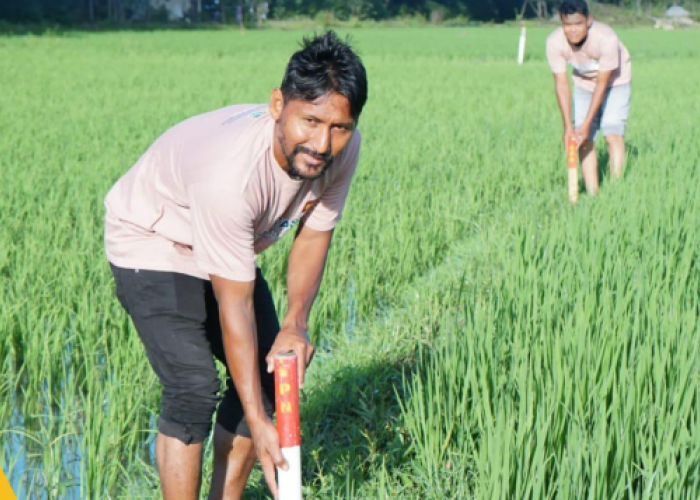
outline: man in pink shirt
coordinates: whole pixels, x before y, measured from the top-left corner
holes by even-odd
[[[273,90],[268,105],[235,105],[196,116],[172,127],[156,140],[131,169],[116,182],[106,197],[105,243],[120,302],[131,317],[163,389],[156,445],[157,462],[164,499],[198,499],[201,471],[202,444],[211,431],[212,415],[217,413],[214,435],[214,469],[209,499],[240,499],[256,457],[260,463],[271,491],[276,497],[275,466],[286,467],[271,418],[274,410],[273,358],[276,353],[294,351],[300,360],[300,383],[314,350],[307,333],[308,315],[320,284],[334,228],[339,221],[358,160],[361,138],[356,126],[368,94],[365,67],[349,45],[329,32],[304,42],[303,47],[291,57],[280,88]],[[287,263],[288,310],[280,327],[269,289],[254,258],[296,225],[296,235]],[[217,410],[220,388],[214,358],[227,366],[227,386]]]
[[[617,178],[621,177],[625,158],[624,136],[629,112],[631,93],[631,64],[630,55],[615,33],[609,26],[591,19],[585,0],[563,0],[559,10],[562,25],[549,36],[546,47],[548,61],[554,76],[556,93],[564,124],[564,146],[574,137],[579,146],[579,154],[587,191],[591,194],[597,194],[599,185],[597,160],[594,140],[600,128],[608,145],[611,174]],[[574,123],[573,127],[570,112],[571,94],[566,72],[567,63],[573,67],[572,75],[574,83]]]

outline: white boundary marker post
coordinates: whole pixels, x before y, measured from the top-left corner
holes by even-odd
[[[275,379],[276,421],[281,451],[289,466],[287,472],[277,468],[278,480],[279,500],[302,500],[300,430],[298,370],[297,357],[293,352],[275,355],[275,365],[274,369]]]
[[[519,39],[518,56],[518,65],[522,65],[524,61],[525,48],[526,44],[526,28],[523,22],[521,26],[521,31]]]

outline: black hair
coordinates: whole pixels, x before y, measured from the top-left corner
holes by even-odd
[[[560,16],[565,16],[577,14],[581,14],[586,17],[589,17],[589,11],[588,6],[585,0],[563,0],[559,6],[559,10]]]
[[[321,35],[303,39],[302,49],[293,54],[286,68],[281,87],[286,104],[289,100],[301,100],[312,101],[332,91],[346,97],[350,104],[351,115],[357,122],[367,99],[367,78],[365,68],[360,58],[353,50],[347,40],[343,42],[332,29]]]

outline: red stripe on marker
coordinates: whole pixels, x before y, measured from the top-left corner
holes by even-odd
[[[578,145],[575,139],[569,139],[567,146],[567,164],[568,168],[576,168],[578,165],[577,150],[578,152]]]
[[[299,392],[297,357],[292,353],[275,355],[275,365],[274,369],[275,379],[276,419],[280,445],[281,448],[300,446]]]

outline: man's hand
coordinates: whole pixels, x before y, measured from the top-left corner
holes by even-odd
[[[309,339],[307,330],[297,326],[283,326],[278,335],[269,353],[266,358],[268,373],[272,373],[274,369],[274,359],[276,354],[282,353],[293,352],[296,354],[298,362],[298,375],[299,387],[303,388],[305,372],[313,357],[314,353],[314,348]]]
[[[581,146],[581,144],[589,138],[590,128],[590,122],[585,122],[575,130],[575,134],[578,145]]]
[[[596,85],[593,92],[586,117],[586,118],[582,125],[576,129],[575,133],[579,146],[589,138],[591,124],[599,112],[608,88],[608,84],[612,75],[612,71],[599,71],[596,81]]]
[[[276,479],[275,466],[287,471],[288,465],[281,452],[279,444],[279,439],[277,430],[266,416],[260,419],[248,421],[248,423],[257,457],[259,461],[264,474],[265,479],[274,498],[278,499],[278,491]]]
[[[579,146],[580,144],[579,142],[576,138],[576,134],[574,130],[571,126],[567,126],[565,130],[563,135],[563,139],[564,149],[566,152],[568,149],[568,145],[570,140],[575,140]]]

